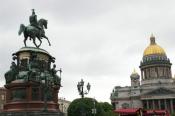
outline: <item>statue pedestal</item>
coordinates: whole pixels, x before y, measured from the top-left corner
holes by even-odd
[[[26,111],[43,111],[45,107],[46,104],[47,106],[47,110],[50,112],[58,112],[59,110],[59,106],[57,102],[55,101],[48,101],[45,103],[44,99],[44,95],[42,85],[41,87],[38,83],[28,82],[19,83],[15,83],[11,82],[13,83],[4,86],[7,88],[7,102],[4,107],[4,111],[6,112],[19,111],[21,112]],[[57,94],[57,90],[53,90],[55,94],[56,92]],[[58,98],[54,98],[52,99],[56,99]],[[36,93],[33,93],[34,92]]]
[[[2,113],[0,113],[0,116],[60,116],[60,113],[58,101],[58,94],[61,84],[56,81],[55,82],[55,77],[51,71],[52,70],[50,65],[53,61],[53,57],[46,51],[42,49],[30,47],[24,47],[19,50],[19,51],[15,53],[15,56],[17,60],[17,64],[15,67],[15,74],[13,70],[8,71],[5,78],[6,78],[6,83],[5,87],[7,92],[6,97],[6,104],[4,105],[4,109]]]

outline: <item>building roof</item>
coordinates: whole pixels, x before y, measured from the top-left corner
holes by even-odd
[[[52,56],[45,50],[40,48],[32,47],[22,47],[17,53],[17,54],[21,52],[30,51],[38,52],[46,54],[50,56]]]
[[[129,108],[125,109],[120,109],[114,110],[114,112],[119,113],[124,115],[125,114],[135,114],[140,111],[140,108]]]

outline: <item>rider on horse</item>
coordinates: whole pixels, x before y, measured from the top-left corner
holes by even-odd
[[[39,48],[42,42],[41,39],[43,38],[47,39],[47,40],[49,44],[49,46],[51,45],[49,40],[47,36],[46,37],[44,29],[47,29],[47,21],[48,20],[44,19],[37,20],[37,15],[35,13],[34,9],[32,9],[32,14],[29,18],[30,25],[28,26],[26,26],[23,24],[20,25],[20,29],[19,29],[18,33],[20,36],[23,32],[24,36],[24,44],[26,47],[26,41],[29,36],[30,41],[32,38],[33,40],[33,42],[35,46]],[[36,39],[36,38],[40,41],[39,45],[37,45],[35,41]]]
[[[43,29],[38,25],[37,16],[37,14],[36,16],[34,9],[32,9],[32,14],[29,18],[30,25],[39,29],[39,30]]]

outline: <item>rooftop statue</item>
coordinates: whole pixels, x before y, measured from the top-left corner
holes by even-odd
[[[47,29],[47,25],[48,21],[45,19],[43,19],[37,20],[37,14],[36,16],[35,11],[36,10],[32,9],[32,14],[29,18],[30,25],[26,26],[23,24],[20,25],[20,28],[18,33],[20,36],[23,32],[24,36],[24,44],[26,47],[26,41],[28,38],[28,37],[33,40],[34,45],[38,48],[41,46],[42,40],[40,39],[44,38],[47,39],[47,40],[49,44],[49,46],[51,46],[50,42],[47,36],[45,36],[45,32],[44,29]],[[36,41],[36,37],[40,42],[39,45],[37,45],[35,39]]]

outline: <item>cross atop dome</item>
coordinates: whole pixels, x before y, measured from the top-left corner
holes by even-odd
[[[155,39],[155,37],[152,33],[150,39],[150,44],[152,45],[156,44]]]

